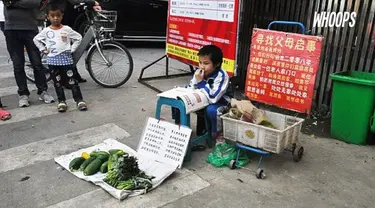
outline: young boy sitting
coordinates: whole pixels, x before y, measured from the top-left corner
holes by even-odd
[[[59,112],[65,112],[67,109],[66,99],[64,93],[62,80],[69,80],[69,84],[72,86],[71,90],[78,109],[81,111],[87,110],[87,106],[83,99],[81,91],[75,76],[76,70],[74,70],[72,54],[77,48],[81,42],[82,36],[78,33],[68,26],[62,25],[61,23],[63,16],[63,10],[56,5],[50,4],[47,10],[47,16],[51,24],[50,26],[41,31],[38,35],[34,37],[34,42],[41,52],[47,54],[47,63],[49,68],[52,72],[51,75],[59,102],[57,107]]]
[[[227,106],[230,102],[231,97],[229,87],[230,83],[228,74],[221,67],[223,60],[223,55],[222,50],[218,47],[214,45],[208,45],[201,48],[198,53],[199,59],[199,67],[196,71],[188,86],[184,86],[188,88],[199,89],[204,92],[208,99],[210,104],[205,108],[205,112],[208,119],[210,123],[213,140],[219,136],[218,133],[218,121],[217,117],[219,108],[223,106]],[[174,118],[180,118],[176,114],[176,108],[174,111]]]

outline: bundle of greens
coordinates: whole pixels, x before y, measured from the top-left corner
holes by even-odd
[[[151,181],[154,177],[147,176],[144,172],[139,170],[138,163],[136,158],[128,154],[122,155],[118,155],[114,154],[110,156],[108,164],[108,172],[104,180],[108,184],[118,189],[123,190],[127,190],[146,189],[146,191],[152,187],[152,181]]]
[[[119,182],[116,187],[117,189],[124,190],[134,190],[145,189],[146,191],[152,188],[152,181],[148,179],[139,177],[132,177],[132,178],[125,181],[119,181]]]

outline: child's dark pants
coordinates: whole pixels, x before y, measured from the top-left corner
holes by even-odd
[[[72,87],[72,91],[73,97],[76,103],[77,103],[83,100],[82,94],[80,88],[76,79],[76,69],[75,71],[72,65],[60,66],[49,65],[49,69],[51,70],[51,77],[54,83],[55,90],[58,98],[59,103],[60,102],[65,102],[66,100],[64,91],[63,86],[64,85],[63,80],[66,80]]]

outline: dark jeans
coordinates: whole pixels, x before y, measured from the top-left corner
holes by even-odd
[[[64,85],[63,80],[67,81],[71,86],[72,90],[73,97],[75,101],[77,103],[83,100],[83,99],[80,88],[76,79],[76,71],[75,71],[73,66],[72,65],[62,66],[56,66],[50,65],[48,66],[51,71],[51,77],[54,83],[55,90],[58,98],[59,103],[64,101],[65,103],[66,99],[64,91],[63,86]]]
[[[3,33],[4,31],[4,26],[5,22],[0,22],[0,28]],[[0,10],[0,12],[1,12],[1,11]]]
[[[36,93],[40,94],[44,91],[47,91],[46,79],[41,59],[40,53],[38,49],[34,44],[33,39],[38,33],[38,31],[26,30],[5,30],[4,32],[6,39],[6,43],[8,52],[13,63],[14,71],[16,82],[18,86],[18,95],[29,95],[30,93],[27,86],[27,81],[24,67],[25,65],[24,47],[26,47],[27,52],[32,65],[34,70],[35,82],[38,92]]]
[[[79,81],[83,79],[82,78],[78,71],[77,67],[75,65],[73,68],[75,79],[79,82],[81,82]],[[63,85],[70,88],[72,86],[69,84],[69,80],[65,80],[65,78],[62,78],[62,81]]]

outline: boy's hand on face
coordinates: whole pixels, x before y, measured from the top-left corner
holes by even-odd
[[[195,71],[195,78],[197,82],[201,82],[203,79],[204,71],[201,69],[199,69]]]

